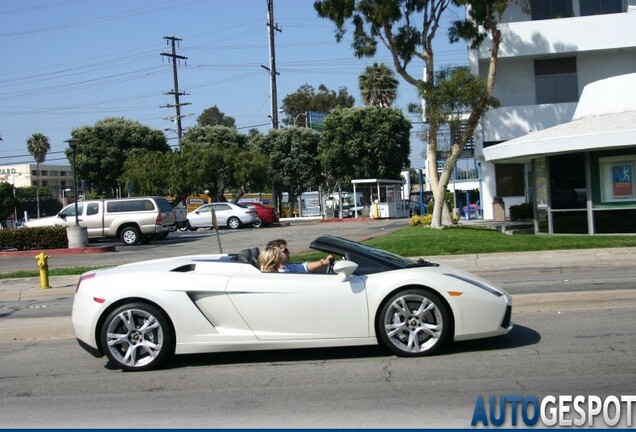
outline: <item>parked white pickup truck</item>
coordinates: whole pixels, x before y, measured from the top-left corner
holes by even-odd
[[[134,245],[140,242],[146,242],[156,239],[162,239],[176,229],[176,214],[170,203],[164,197],[137,197],[133,198],[109,199],[84,201],[77,203],[79,225],[86,227],[89,239],[107,238],[119,238],[124,245]],[[76,224],[75,209],[75,202],[65,207],[55,216],[31,220],[25,223],[25,228],[60,225],[65,226],[72,226]]]

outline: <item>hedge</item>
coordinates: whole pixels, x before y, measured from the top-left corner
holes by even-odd
[[[68,241],[66,227],[60,226],[52,227],[21,228],[17,229],[6,229],[0,230],[0,249],[15,249],[19,250],[42,249],[47,249],[68,248]]]

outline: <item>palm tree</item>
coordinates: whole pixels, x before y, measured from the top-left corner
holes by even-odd
[[[47,153],[50,149],[50,145],[48,137],[40,133],[34,133],[27,141],[27,148],[29,152],[34,158],[36,162],[36,195],[37,217],[40,217],[39,188],[40,187],[39,176],[40,172],[39,167],[40,163],[45,161]]]
[[[390,107],[397,97],[397,89],[399,82],[395,77],[393,72],[389,67],[384,64],[375,63],[371,66],[368,66],[365,70],[359,77],[359,86],[362,98],[366,105],[376,106],[385,108]]]

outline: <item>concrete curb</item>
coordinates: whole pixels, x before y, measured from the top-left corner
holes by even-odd
[[[35,256],[42,252],[50,256],[63,255],[73,255],[94,254],[110,252],[116,252],[116,246],[94,246],[96,247],[78,248],[50,249],[38,250],[30,250],[0,251],[0,257],[30,256],[36,257]]]
[[[513,324],[515,314],[547,312],[557,312],[569,310],[582,310],[596,308],[613,308],[636,307],[636,290],[609,290],[597,292],[584,291],[574,292],[538,294],[523,294],[513,295]],[[48,339],[64,339],[75,338],[73,327],[69,316],[61,317],[0,319],[0,342]]]

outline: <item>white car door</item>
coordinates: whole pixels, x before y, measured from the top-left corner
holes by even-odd
[[[219,227],[224,227],[227,225],[227,221],[231,214],[232,209],[230,205],[225,203],[218,203],[213,205],[216,213],[217,222]]]
[[[210,204],[201,207],[188,215],[188,220],[191,226],[196,228],[203,227],[208,227],[212,226],[212,218],[211,211],[212,205]]]
[[[288,340],[350,338],[363,338],[369,336],[369,321],[365,286],[362,278],[353,275],[348,282],[338,282],[338,276],[332,274],[261,273],[253,275],[238,274],[231,279],[227,288],[228,295],[239,312],[259,340]]]
[[[70,226],[74,226],[76,222],[75,211],[75,204],[70,204],[57,214],[60,221],[59,225]],[[80,226],[84,226],[83,224],[83,220],[84,202],[78,202],[77,205],[78,215],[77,219]]]

